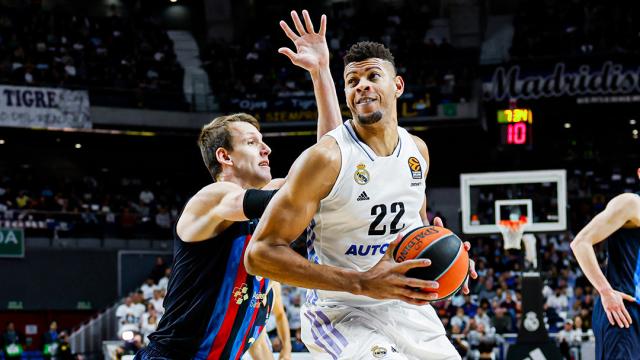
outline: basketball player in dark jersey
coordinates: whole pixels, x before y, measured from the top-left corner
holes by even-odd
[[[260,339],[273,299],[273,292],[269,291],[270,280],[248,274],[243,264],[244,251],[258,219],[276,190],[285,181],[281,179],[272,180],[269,164],[270,149],[263,141],[257,120],[248,114],[235,114],[219,117],[203,127],[198,141],[205,164],[214,179],[213,183],[203,188],[189,200],[179,218],[175,231],[173,268],[164,304],[165,312],[156,331],[149,336],[150,344],[136,355],[136,359],[239,359],[252,344]],[[307,12],[303,11],[306,28],[296,13],[292,11],[292,17],[299,34],[295,34],[283,21],[281,27],[296,46],[297,52],[284,48],[278,50],[295,64],[309,71],[314,85],[318,109],[318,137],[341,124],[341,116],[335,88],[329,69],[329,53],[325,37],[326,17],[322,16],[320,30],[316,33]]]
[[[608,203],[607,207],[582,229],[572,242],[571,247],[583,271],[600,295],[594,306],[593,317],[593,329],[596,340],[596,359],[640,359],[640,308],[637,302],[640,297],[640,195],[631,193],[626,193],[617,196]],[[608,257],[605,274],[598,265],[593,245],[606,240]],[[640,168],[637,174],[640,178]]]

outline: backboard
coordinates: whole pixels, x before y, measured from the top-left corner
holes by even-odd
[[[462,229],[464,234],[478,234],[499,233],[498,223],[502,220],[516,220],[521,216],[526,216],[528,221],[527,232],[542,232],[563,231],[567,228],[566,209],[567,202],[566,185],[566,170],[538,170],[532,171],[502,172],[461,174],[461,195]]]

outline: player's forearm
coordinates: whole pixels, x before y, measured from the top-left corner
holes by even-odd
[[[276,315],[276,324],[278,337],[280,338],[282,344],[282,348],[281,352],[290,353],[292,350],[290,331],[290,328],[286,313],[282,312]]]
[[[593,247],[592,242],[579,235],[571,242],[570,246],[582,270],[587,278],[592,284],[598,292],[611,288],[610,284],[600,269]]]
[[[357,294],[361,291],[360,280],[360,271],[312,263],[292,250],[289,246],[284,244],[270,245],[265,241],[251,241],[247,248],[244,261],[246,269],[250,274],[262,276],[282,283],[305,288],[336,291],[343,291]]]
[[[267,341],[266,331],[263,331],[258,338],[254,343],[249,349],[249,353],[253,359],[259,360],[266,359],[264,360],[270,359],[274,359],[273,355],[268,345]]]
[[[231,221],[246,221],[248,217],[244,214],[243,207],[244,197],[246,192],[243,188],[232,192],[225,195],[217,206],[212,207],[209,213],[209,217],[217,217]],[[204,218],[203,221],[207,221]]]
[[[329,67],[327,67],[315,72],[311,73],[318,113],[317,138],[320,139],[323,135],[339,126],[342,122],[342,118],[337,94],[335,86]]]

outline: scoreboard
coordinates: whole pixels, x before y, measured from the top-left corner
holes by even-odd
[[[501,144],[506,145],[523,146],[530,147],[532,144],[532,127],[533,115],[530,109],[513,108],[515,109],[498,110],[497,115],[497,121],[500,133]]]

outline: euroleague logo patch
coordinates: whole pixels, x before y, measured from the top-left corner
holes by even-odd
[[[416,157],[410,157],[408,160],[408,165],[410,169],[412,176],[413,179],[422,179],[422,172],[421,165],[419,161]]]
[[[357,168],[354,174],[354,179],[356,183],[360,185],[364,185],[368,183],[370,179],[370,175],[368,171],[366,169],[366,165],[362,163],[361,163],[356,166]]]

